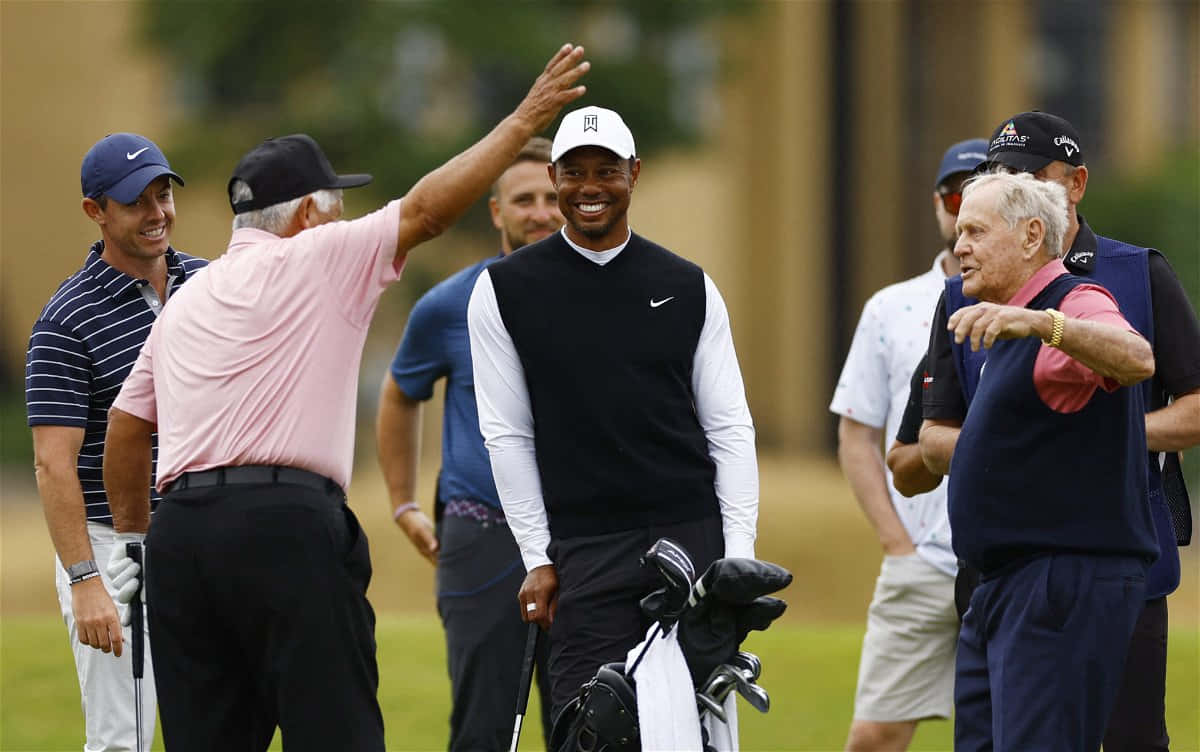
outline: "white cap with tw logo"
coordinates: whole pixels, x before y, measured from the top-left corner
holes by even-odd
[[[553,141],[551,152],[551,161],[555,162],[567,152],[573,149],[584,146],[596,146],[604,148],[624,159],[633,158],[636,152],[632,134],[618,113],[608,109],[590,106],[569,112],[562,120]]]

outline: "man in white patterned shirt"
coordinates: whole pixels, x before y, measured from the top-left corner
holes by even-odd
[[[986,141],[976,138],[952,145],[943,157],[935,182],[934,210],[945,244],[928,272],[880,290],[866,303],[829,409],[840,416],[838,459],[857,499],[878,536],[884,557],[868,616],[859,671],[853,719],[846,745],[847,750],[906,749],[921,719],[951,717],[954,663],[958,624],[954,603],[954,578],[958,566],[951,547],[944,486],[908,499],[896,492],[881,452],[884,440],[892,441],[907,403],[913,371],[927,349],[931,314],[947,277],[958,273],[959,262],[950,252],[963,181],[986,156]]]

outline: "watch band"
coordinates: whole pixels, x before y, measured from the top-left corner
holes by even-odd
[[[1061,346],[1064,331],[1065,315],[1053,308],[1049,308],[1044,311],[1051,316],[1052,322],[1051,338],[1042,341],[1049,347],[1058,348]]]
[[[95,560],[90,559],[81,561],[66,567],[66,571],[71,585],[99,576],[99,571]]]

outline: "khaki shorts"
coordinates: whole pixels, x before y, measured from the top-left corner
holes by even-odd
[[[915,553],[903,556],[885,556],[869,610],[859,670],[854,713],[854,719],[889,722],[951,717],[952,712],[956,646],[959,626],[954,601],[954,577],[942,572]]]

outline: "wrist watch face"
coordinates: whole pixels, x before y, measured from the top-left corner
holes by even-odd
[[[99,572],[94,560],[85,560],[72,565],[67,568],[67,573],[70,578],[76,578],[87,574]]]

